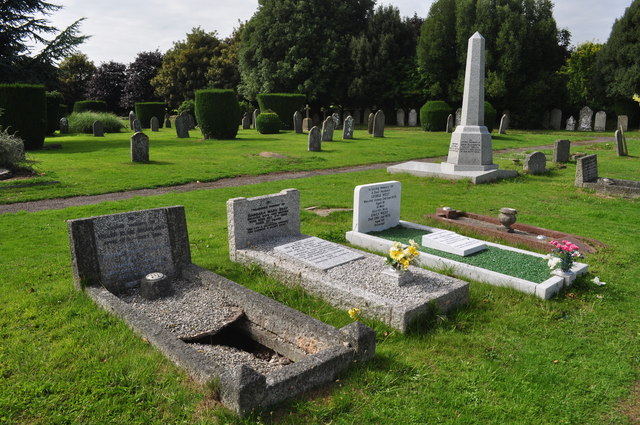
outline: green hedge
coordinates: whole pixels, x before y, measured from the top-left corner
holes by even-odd
[[[62,94],[56,91],[46,92],[46,121],[46,135],[51,136],[58,129],[59,123],[60,107],[60,103],[63,98]]]
[[[166,105],[162,102],[136,102],[134,106],[136,117],[139,121],[142,128],[150,128],[150,121],[153,116],[157,117],[159,121],[159,127],[162,128],[164,124],[164,116],[166,112]]]
[[[452,108],[444,101],[427,101],[420,109],[420,120],[423,131],[445,131],[448,117],[452,113]]]
[[[300,110],[304,107],[306,96],[302,94],[284,93],[270,93],[266,94],[258,94],[257,98],[260,110],[265,111],[270,110],[276,113],[280,117],[282,128],[289,129],[293,128],[293,115],[295,111]]]
[[[102,121],[104,132],[109,133],[115,133],[120,132],[121,129],[125,127],[123,121],[114,114],[105,112],[95,112],[87,111],[89,112],[73,113],[68,116],[69,128],[69,133],[84,133],[93,134],[93,123],[97,120]]]
[[[236,94],[232,89],[204,89],[195,91],[195,112],[200,129],[205,139],[234,139],[237,135],[240,118],[240,109]]]
[[[267,111],[265,112],[261,112],[256,118],[256,128],[259,133],[264,134],[274,134],[279,133],[281,126],[281,119],[275,112]]]
[[[485,101],[484,104],[484,124],[487,128],[490,133],[492,131],[496,123],[497,116],[497,112],[493,106],[489,102]]]
[[[77,112],[76,113],[89,111],[96,112],[107,112],[107,105],[105,101],[99,100],[86,100],[84,101],[75,101],[73,108],[73,112]]]
[[[2,115],[0,115],[0,125],[11,133],[22,139],[24,143],[25,150],[41,149],[43,147],[46,129],[46,110],[45,87],[41,85],[17,84],[0,84],[0,110],[2,110]]]

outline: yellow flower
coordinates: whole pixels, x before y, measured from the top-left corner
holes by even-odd
[[[359,319],[359,317],[360,309],[355,307],[348,310],[348,312],[349,316],[353,319],[352,320],[358,321]]]
[[[638,94],[634,94],[632,98],[635,101],[640,103],[640,96]]]
[[[418,251],[417,248],[412,245],[407,248],[408,253],[413,257],[415,257],[418,255]]]

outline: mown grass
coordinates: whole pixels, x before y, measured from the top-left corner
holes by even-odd
[[[0,215],[0,336],[0,423],[129,423],[133,424],[202,423],[334,423],[338,424],[367,423],[571,424],[628,423],[625,406],[638,404],[629,394],[640,373],[640,316],[637,311],[640,292],[637,235],[640,231],[639,202],[597,195],[573,186],[574,163],[563,169],[555,168],[544,176],[525,176],[487,186],[394,174],[403,185],[402,219],[427,224],[426,215],[443,205],[492,216],[504,205],[518,209],[520,222],[595,238],[608,246],[584,259],[592,272],[608,284],[598,288],[585,279],[549,302],[505,288],[472,282],[468,305],[447,316],[437,316],[420,332],[404,336],[375,321],[364,321],[377,331],[378,345],[376,359],[356,366],[332,385],[241,420],[211,400],[209,390],[194,384],[186,375],[117,319],[95,306],[89,298],[73,289],[66,225],[67,219],[178,204],[185,205],[194,262],[339,328],[350,322],[348,314],[266,277],[258,270],[244,268],[228,261],[225,201],[231,197],[264,195],[294,186],[301,191],[301,206],[351,207],[354,185],[389,180],[390,176],[380,170],[144,198],[34,213]],[[338,212],[323,218],[302,210],[302,232],[345,243],[344,234],[351,226],[351,212]],[[630,143],[631,158],[617,158],[612,150],[597,150],[602,175],[621,174],[620,178],[640,179],[636,147]]]

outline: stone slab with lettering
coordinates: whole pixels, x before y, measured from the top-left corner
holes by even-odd
[[[385,182],[361,185],[356,186],[354,190],[354,204],[353,223],[352,230],[363,233],[367,233],[375,231],[380,231],[394,227],[399,224],[400,217],[401,195],[401,183],[397,181],[387,181]]]
[[[363,256],[355,251],[347,249],[341,245],[315,237],[311,237],[303,239],[277,246],[273,249],[317,269],[323,270],[327,270],[336,266],[350,262],[357,259],[363,258]]]
[[[398,109],[396,112],[396,121],[397,125],[403,127],[406,125],[405,120],[405,113],[403,109]]]
[[[575,186],[581,187],[584,186],[584,183],[597,182],[598,180],[598,174],[597,155],[593,154],[577,158],[576,163],[576,167]]]
[[[104,137],[104,129],[103,124],[101,121],[97,120],[93,122],[93,135],[96,137]]]
[[[619,115],[617,119],[617,124],[618,128],[622,129],[622,131],[628,131],[628,116],[626,115]]]
[[[317,152],[321,151],[321,135],[320,131],[317,126],[313,126],[310,130],[308,134],[308,151],[313,152]]]
[[[565,130],[568,131],[575,131],[576,122],[574,117],[572,116],[570,116],[567,120]]]
[[[353,139],[354,129],[354,121],[353,117],[350,115],[345,118],[343,125],[343,131],[342,138],[346,140],[349,139]]]
[[[101,285],[113,293],[119,293],[149,273],[159,272],[171,277],[179,275],[182,266],[191,263],[191,257],[183,206],[168,207],[70,220],[68,224],[74,279],[76,286],[80,288],[87,285]]]
[[[478,240],[460,235],[452,231],[444,230],[439,230],[428,234],[423,235],[421,244],[426,247],[461,256],[467,256],[486,249],[486,245],[482,242]]]
[[[580,110],[578,124],[578,131],[593,131],[593,118],[594,112],[587,106],[586,106]]]
[[[569,140],[556,140],[554,143],[553,158],[553,162],[558,163],[565,163],[569,161],[570,157],[570,144],[571,144]]]
[[[530,174],[542,174],[546,172],[546,156],[541,152],[536,151],[526,156],[523,166],[524,171]]]
[[[607,118],[606,112],[602,111],[598,111],[595,115],[594,131],[598,131],[601,132],[606,131],[606,116]]]
[[[551,110],[550,115],[550,128],[556,130],[560,130],[561,128],[562,122],[561,120],[562,116],[562,112],[560,109],[556,108]]]
[[[385,120],[385,116],[384,111],[380,109],[375,113],[373,123],[373,137],[384,137]]]
[[[408,126],[413,127],[417,126],[418,124],[417,116],[417,112],[415,109],[411,109],[409,112],[408,117]]]
[[[149,162],[149,139],[147,135],[142,132],[137,132],[130,138],[130,142],[131,162]]]

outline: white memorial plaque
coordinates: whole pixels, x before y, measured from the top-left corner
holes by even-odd
[[[366,233],[374,231],[380,231],[394,227],[399,224],[400,217],[401,183],[397,181],[388,181],[386,182],[376,183],[356,186],[354,190],[354,199],[353,230],[359,232]]]
[[[466,256],[486,249],[486,245],[481,241],[463,236],[451,231],[443,230],[438,230],[422,236],[422,246],[462,256]]]
[[[360,254],[348,249],[338,244],[315,237],[310,237],[305,239],[274,247],[274,250],[301,261],[306,264],[319,269],[324,270],[364,257]]]

